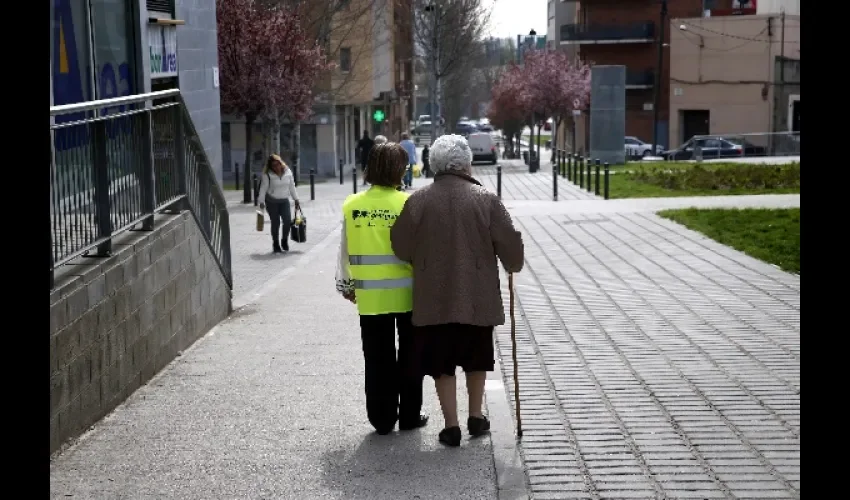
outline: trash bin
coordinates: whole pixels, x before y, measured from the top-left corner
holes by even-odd
[[[525,164],[525,165],[529,165],[530,161],[529,160],[529,151],[522,151],[521,154],[522,154],[522,158]]]
[[[540,167],[539,157],[536,153],[536,151],[532,151],[530,155],[530,160],[527,164],[529,165],[529,173],[534,173],[538,171]]]

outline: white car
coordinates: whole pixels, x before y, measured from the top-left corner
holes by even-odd
[[[473,162],[478,161],[488,161],[494,165],[497,163],[498,155],[498,149],[493,135],[487,132],[475,132],[469,134],[467,140],[473,154]]]
[[[627,156],[634,157],[641,157],[652,156],[652,145],[641,140],[633,136],[625,136],[625,151]],[[656,145],[656,150],[655,155],[660,155],[664,150],[663,146],[660,145]]]

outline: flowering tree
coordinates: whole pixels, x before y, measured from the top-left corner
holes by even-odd
[[[221,106],[225,112],[244,116],[246,121],[246,139],[248,144],[244,172],[244,202],[250,202],[250,179],[254,123],[259,119],[272,118],[276,124],[281,116],[297,120],[309,116],[313,100],[312,93],[316,80],[327,64],[320,47],[304,32],[298,12],[289,6],[248,0],[217,0],[218,44],[221,90]]]

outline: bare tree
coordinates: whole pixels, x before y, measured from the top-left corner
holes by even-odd
[[[414,40],[426,61],[430,78],[428,89],[432,117],[431,138],[433,142],[437,136],[437,126],[439,118],[436,111],[440,107],[436,104],[441,102],[441,85],[446,78],[456,72],[467,61],[476,42],[482,39],[489,21],[490,9],[485,6],[486,0],[412,0],[414,8]]]

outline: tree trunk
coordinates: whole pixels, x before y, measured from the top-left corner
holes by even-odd
[[[280,133],[280,119],[279,115],[277,111],[274,111],[274,117],[272,123],[272,149],[274,153],[279,155],[281,154]]]
[[[252,193],[253,185],[251,181],[252,167],[252,155],[253,126],[255,121],[255,117],[251,115],[246,115],[246,154],[244,167],[243,186],[243,203],[251,203],[253,200]]]

